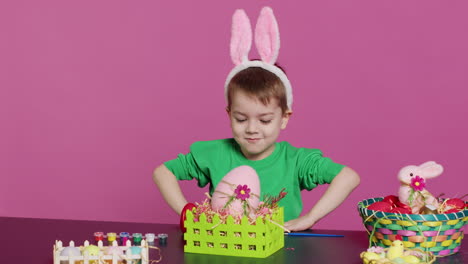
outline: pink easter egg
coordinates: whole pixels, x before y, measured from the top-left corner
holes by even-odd
[[[212,210],[218,211],[225,208],[227,213],[237,216],[244,214],[244,208],[243,204],[247,202],[248,206],[247,214],[258,207],[260,201],[259,197],[260,195],[260,185],[259,178],[256,172],[252,167],[243,165],[235,168],[228,173],[223,178],[218,184],[213,194],[211,201]],[[233,196],[234,198],[226,208],[226,205]]]
[[[106,251],[106,254],[111,255],[115,253],[117,255],[123,255],[124,253],[122,249],[120,247],[116,246],[110,246],[112,247],[108,247]]]

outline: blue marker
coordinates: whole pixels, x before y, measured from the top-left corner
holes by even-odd
[[[307,233],[300,233],[293,232],[289,233],[284,233],[285,235],[290,236],[297,236],[314,237],[344,237],[344,235],[327,234],[323,234]]]

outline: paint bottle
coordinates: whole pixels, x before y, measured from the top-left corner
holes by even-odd
[[[107,232],[107,238],[109,247],[110,246],[112,246],[114,240],[115,242],[116,240],[117,234],[113,232],[109,232],[108,234]]]
[[[120,232],[119,237],[120,235],[120,241],[122,246],[125,246],[127,241],[129,238],[129,233],[127,232]]]
[[[134,233],[132,234],[133,240],[133,245],[139,246],[140,244],[141,246],[142,234],[140,233]]]
[[[145,234],[146,240],[146,242],[149,243],[154,243],[155,235],[154,233],[147,233]]]
[[[163,246],[167,244],[167,241],[168,235],[164,233],[160,233],[159,235],[158,233],[159,245]]]
[[[103,241],[104,237],[104,236],[103,232],[94,232],[94,236],[96,244],[98,241]]]

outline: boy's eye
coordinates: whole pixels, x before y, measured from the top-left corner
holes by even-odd
[[[266,124],[272,123],[270,122],[273,120],[261,120],[260,119],[261,123]]]
[[[240,123],[246,121],[246,119],[243,119],[235,118],[236,121]]]

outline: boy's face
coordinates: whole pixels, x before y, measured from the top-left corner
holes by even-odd
[[[231,123],[232,132],[234,138],[239,145],[244,156],[250,160],[260,160],[269,156],[273,151],[281,129],[285,129],[287,125],[291,112],[283,113],[276,99],[271,99],[268,105],[264,105],[261,101],[249,96],[241,91],[237,91],[232,94],[231,100],[231,109],[227,109]]]

